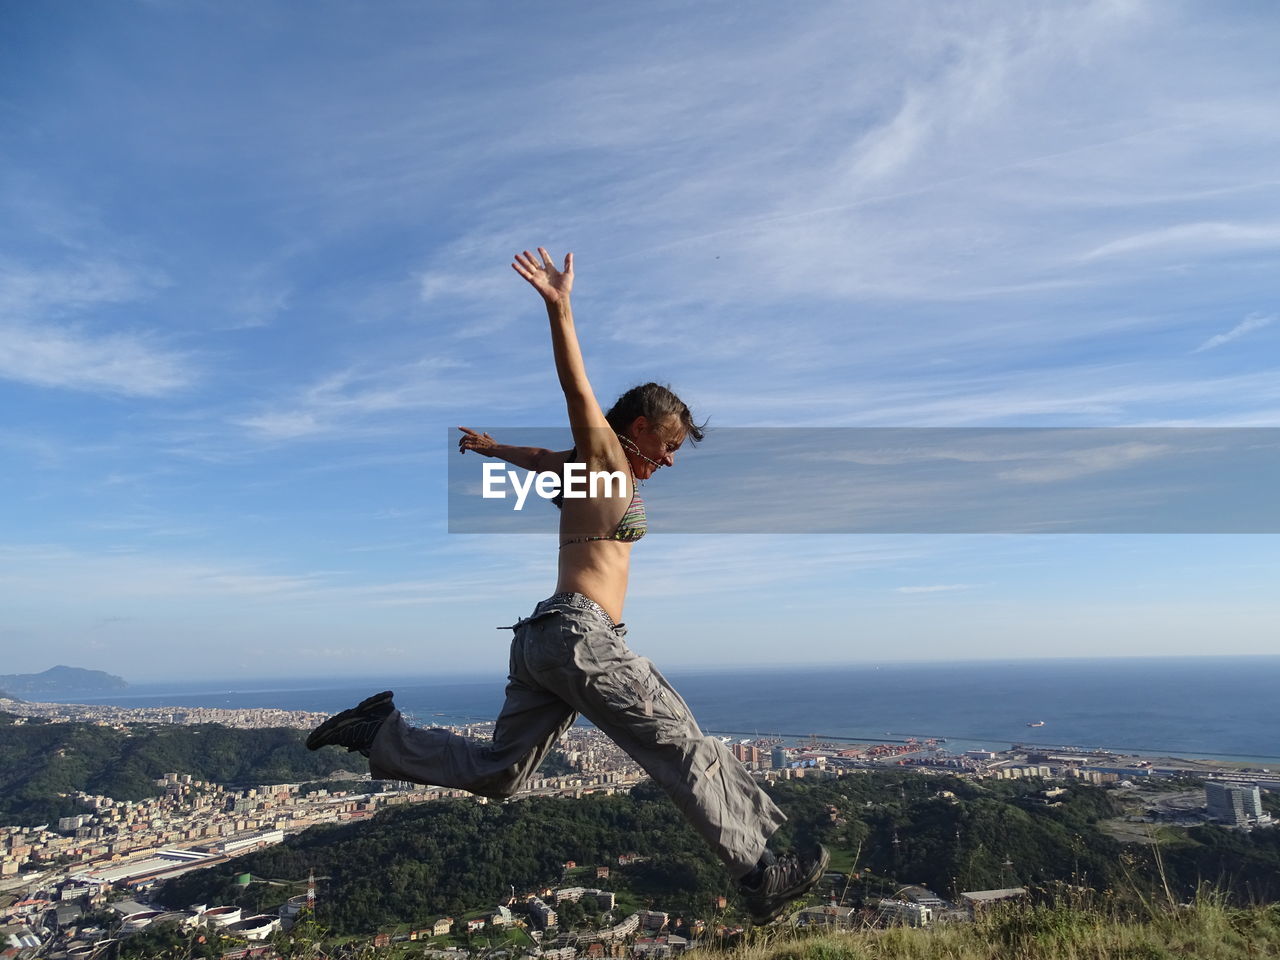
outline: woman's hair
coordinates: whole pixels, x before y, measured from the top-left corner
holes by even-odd
[[[651,382],[631,388],[619,398],[605,415],[612,429],[619,434],[624,433],[638,417],[644,416],[651,422],[658,422],[673,414],[678,416],[688,439],[695,443],[703,439],[706,420],[700,425],[695,423],[687,405],[666,386]]]

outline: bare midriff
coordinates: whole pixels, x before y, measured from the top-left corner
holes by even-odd
[[[621,623],[628,580],[630,555],[634,543],[607,540],[567,543],[559,550],[559,566],[556,592],[574,592],[584,595],[601,606],[615,622]]]

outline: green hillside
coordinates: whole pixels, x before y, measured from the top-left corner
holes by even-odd
[[[324,924],[352,934],[490,906],[514,887],[519,891],[562,882],[562,863],[616,864],[619,853],[640,853],[647,861],[614,873],[609,882],[636,902],[687,916],[709,918],[712,897],[734,893],[723,869],[658,788],[646,782],[627,795],[527,799],[484,805],[468,800],[448,800],[386,809],[369,821],[309,830],[277,846],[173,881],[160,894],[166,904],[179,908],[194,902],[239,902],[256,910],[273,908],[284,898],[277,887],[234,885],[235,873],[296,880],[312,872],[331,878],[324,884]],[[769,789],[790,818],[778,836],[779,845],[822,841],[832,851],[832,869],[843,874],[820,893],[841,896],[847,904],[873,903],[907,883],[920,883],[953,900],[965,891],[1024,885],[1043,896],[1066,887],[1139,893],[1186,900],[1207,882],[1237,903],[1280,901],[1280,829],[1242,834],[1211,826],[1164,832],[1162,845],[1123,844],[1100,830],[1100,822],[1116,812],[1111,792],[1097,786],[1075,785],[1049,803],[1037,781],[971,781],[894,772],[879,772],[826,781],[792,781]]]
[[[14,722],[16,718],[0,714],[0,824],[33,825],[81,812],[81,807],[65,795],[79,790],[120,800],[141,799],[159,793],[152,781],[168,772],[189,774],[198,779],[231,785],[291,782],[320,779],[344,765],[344,757],[333,750],[311,753],[304,747],[305,732],[292,729],[240,730],[217,725],[135,725],[123,730],[83,723]]]

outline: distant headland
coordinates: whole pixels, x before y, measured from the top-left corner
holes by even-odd
[[[101,671],[59,665],[37,674],[0,675],[0,690],[10,697],[22,699],[59,698],[88,694],[103,695],[128,689],[129,685],[123,678]]]

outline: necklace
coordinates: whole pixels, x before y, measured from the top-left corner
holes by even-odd
[[[629,450],[638,457],[657,469],[663,466],[642,454],[638,447],[632,439],[621,434],[617,434],[618,438],[625,448]],[[643,486],[645,480],[636,481]],[[632,472],[634,479],[634,470]]]

